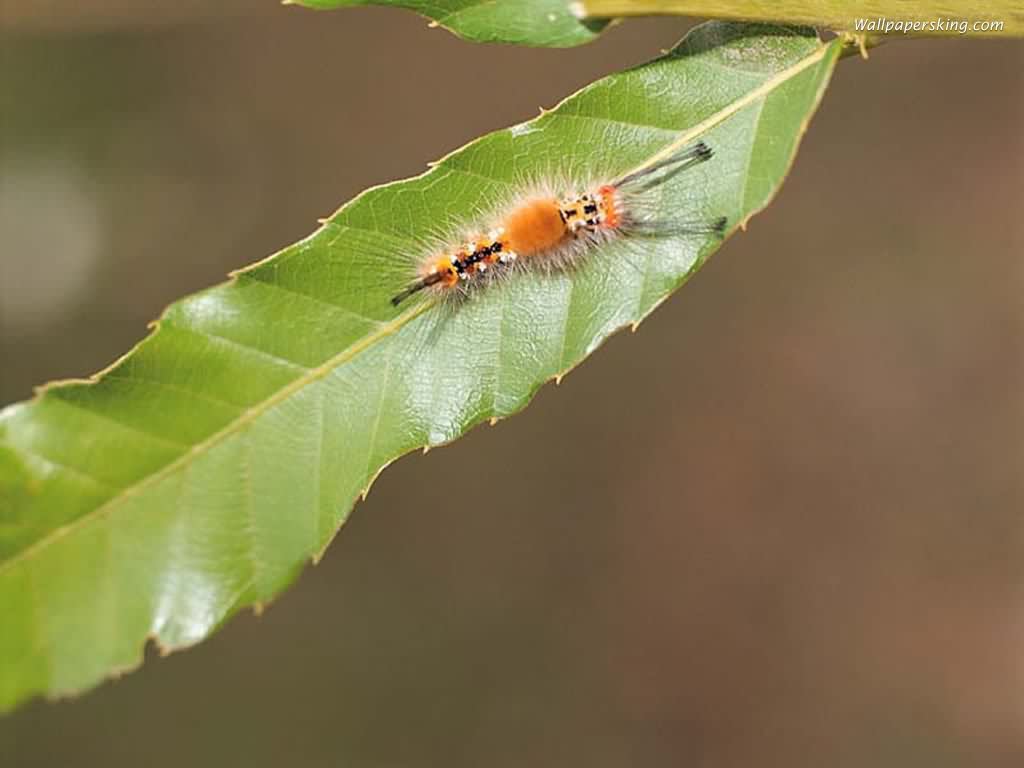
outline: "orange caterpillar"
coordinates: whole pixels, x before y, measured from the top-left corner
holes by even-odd
[[[721,217],[711,224],[694,226],[678,223],[649,221],[640,216],[633,206],[635,196],[660,184],[675,173],[711,159],[713,151],[702,141],[685,148],[647,167],[641,168],[585,194],[565,197],[544,196],[529,199],[510,210],[497,227],[458,248],[430,256],[421,267],[419,277],[390,300],[395,306],[419,291],[431,287],[444,292],[482,281],[486,277],[510,268],[518,261],[569,262],[587,246],[604,242],[619,234],[723,233],[727,219]]]

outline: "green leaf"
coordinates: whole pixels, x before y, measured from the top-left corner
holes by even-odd
[[[507,43],[548,47],[570,47],[589,42],[598,36],[608,23],[604,20],[581,20],[574,15],[567,0],[408,0],[294,0],[295,4],[317,9],[331,9],[364,5],[390,6],[413,10],[460,37],[477,42]]]
[[[419,177],[371,189],[344,206],[309,237],[234,276],[232,280],[172,304],[142,344],[89,382],[49,385],[33,400],[0,412],[0,710],[35,694],[64,695],[139,664],[147,637],[167,651],[199,642],[240,608],[265,604],[291,582],[309,559],[319,557],[360,495],[388,462],[419,447],[450,442],[476,424],[519,412],[543,383],[566,374],[617,329],[637,323],[685,281],[720,243],[712,236],[677,235],[650,240],[621,239],[596,249],[572,271],[518,273],[453,307],[428,296],[395,310],[388,299],[411,278],[411,263],[437,238],[459,243],[467,228],[482,227],[532,178],[609,179],[701,137],[717,151],[714,158],[658,187],[660,216],[695,219],[727,216],[732,230],[767,204],[788,171],[800,137],[829,80],[841,44],[824,45],[810,31],[714,23],[697,28],[669,55],[596,82],[537,119],[484,137],[451,154]],[[458,487],[458,467],[437,481]]]
[[[881,34],[904,35],[908,22],[919,26],[909,29],[909,34],[935,36],[983,35],[988,36],[1024,36],[1024,11],[1019,0],[958,0],[954,3],[937,3],[932,0],[775,0],[769,4],[759,0],[579,0],[574,6],[581,18],[594,20],[617,17],[663,15],[678,15],[754,21],[775,21],[793,24],[807,24],[835,30],[874,35]],[[900,26],[884,27],[899,22]]]

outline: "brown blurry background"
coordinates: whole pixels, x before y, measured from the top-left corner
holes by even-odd
[[[430,454],[405,458],[387,471],[318,565],[258,619],[246,613],[198,648],[160,660],[72,702],[33,703],[0,722],[0,766],[431,766],[956,767],[1024,764],[1024,44],[963,39],[896,42],[841,65],[780,197],[635,334],[619,334],[559,387],[547,387],[522,415]],[[0,402],[24,399],[38,382],[96,371],[129,348],[166,304],[312,231],[316,219],[369,185],[407,176],[476,135],[526,119],[594,78],[654,56],[684,33],[684,20],[629,21],[584,49],[561,51],[471,46],[403,11],[361,10],[323,14],[266,2],[184,3],[153,11],[129,2],[94,2],[92,11],[24,0],[2,0],[0,32]],[[431,481],[452,460],[466,470],[456,493]]]

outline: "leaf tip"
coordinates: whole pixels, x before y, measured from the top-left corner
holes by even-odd
[[[258,617],[262,615],[265,609],[265,604],[261,601],[256,601],[251,606],[253,614]]]
[[[496,426],[499,422],[499,418],[496,416],[492,416],[488,421],[489,425],[492,427]]]

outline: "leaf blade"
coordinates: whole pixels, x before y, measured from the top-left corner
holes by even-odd
[[[432,20],[432,25],[439,26],[466,40],[485,43],[506,43],[542,47],[571,47],[593,41],[609,23],[603,20],[580,20],[570,9],[570,4],[562,0],[426,0],[296,0],[295,4],[318,10],[327,10],[366,5],[405,8]]]
[[[340,209],[314,235],[236,274],[233,279],[168,307],[150,338],[89,383],[49,387],[35,400],[0,412],[0,604],[8,608],[0,638],[0,710],[36,693],[59,695],[85,689],[113,672],[137,665],[147,636],[168,650],[199,642],[241,606],[264,604],[293,579],[308,557],[319,557],[355,502],[386,464],[417,447],[448,442],[484,420],[501,419],[522,409],[545,381],[563,376],[619,328],[639,322],[695,271],[717,245],[709,239],[666,238],[638,252],[628,243],[613,244],[571,273],[529,274],[494,287],[451,312],[424,302],[396,312],[387,300],[409,275],[399,252],[422,253],[424,232],[440,229],[449,239],[479,219],[466,211],[499,209],[527,180],[549,173],[606,179],[703,135],[719,149],[716,162],[687,173],[684,183],[665,185],[663,210],[725,211],[737,223],[765,206],[788,170],[800,136],[828,82],[840,44],[821,45],[811,33],[714,23],[696,30],[665,58],[594,83],[536,120],[484,137],[449,155],[421,176],[368,190]]]

